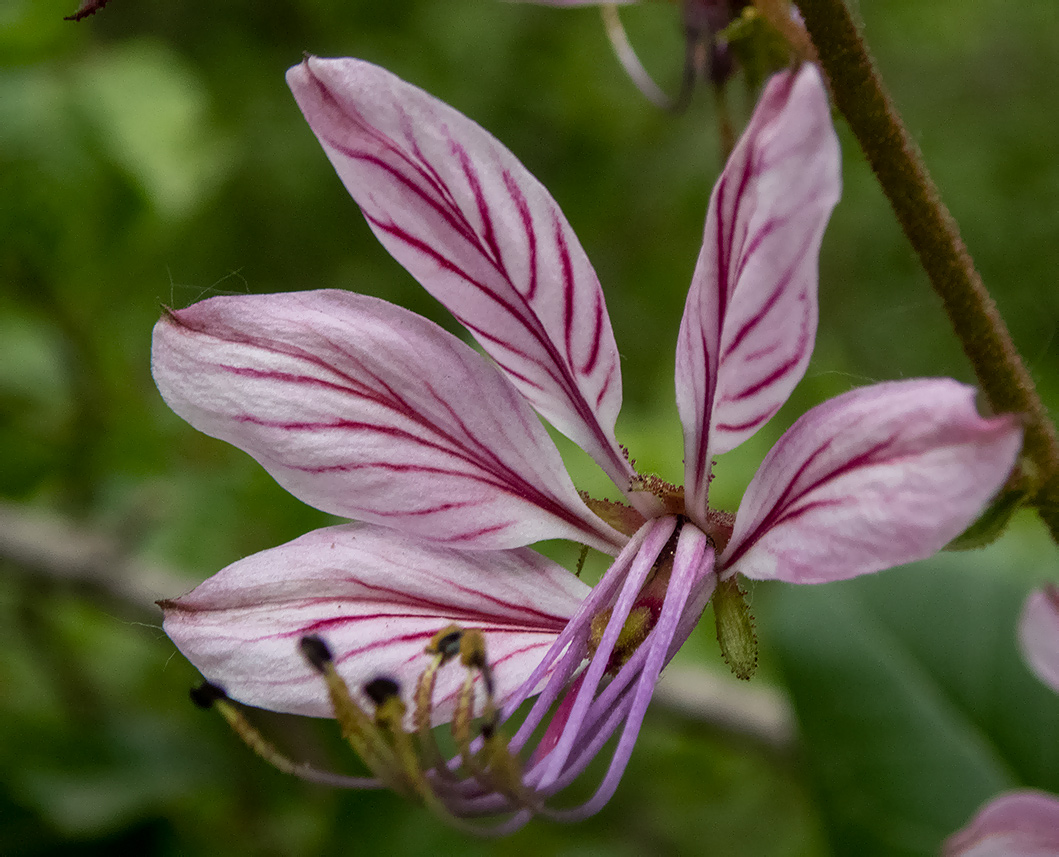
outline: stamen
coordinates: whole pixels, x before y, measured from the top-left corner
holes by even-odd
[[[516,755],[511,751],[507,740],[500,730],[500,713],[496,705],[494,675],[486,655],[486,644],[484,636],[478,629],[465,630],[460,641],[460,661],[467,671],[460,693],[452,728],[464,768],[482,784],[511,799],[517,807],[535,808],[539,801],[523,786],[521,765]],[[470,722],[473,716],[474,680],[476,675],[481,677],[485,697],[481,712],[482,722],[480,728],[481,742],[476,753],[471,737]]]
[[[414,696],[415,706],[413,714],[413,720],[423,758],[423,767],[427,770],[433,770],[438,776],[451,782],[455,781],[455,775],[451,772],[442,755],[433,730],[431,711],[437,675],[441,667],[459,653],[460,644],[464,631],[456,625],[450,625],[435,635],[425,649],[425,653],[434,655],[434,659],[421,674],[417,682]]]
[[[325,680],[332,708],[344,738],[373,772],[391,788],[409,797],[407,788],[400,775],[400,765],[392,749],[386,742],[372,721],[353,699],[345,682],[335,668],[331,651],[319,636],[306,636],[300,640],[300,648],[307,661]]]
[[[629,40],[615,4],[603,4],[600,9],[606,31],[618,61],[634,84],[648,100],[663,110],[670,110],[674,107],[673,103],[655,82],[643,66]]]
[[[550,711],[561,693],[567,690],[570,681],[586,654],[586,643],[591,619],[613,601],[624,586],[632,566],[641,552],[654,550],[654,540],[649,548],[645,548],[648,539],[657,539],[657,524],[653,521],[642,526],[635,532],[603,578],[591,591],[572,620],[566,626],[518,691],[510,695],[505,703],[503,717],[509,717],[534,693],[547,676],[544,687],[536,697],[530,711],[512,739],[511,746],[518,750],[522,749]]]
[[[238,737],[258,756],[281,772],[308,781],[340,788],[374,789],[382,787],[383,783],[373,778],[347,776],[317,769],[307,763],[296,763],[276,748],[257,728],[252,725],[230,699],[224,689],[218,685],[206,681],[190,691],[190,697],[197,706],[204,709],[216,708]]]
[[[608,771],[595,794],[579,808],[571,810],[548,811],[549,817],[564,820],[574,820],[586,817],[598,811],[613,794],[629,760],[656,682],[670,654],[670,650],[681,627],[686,605],[691,602],[696,589],[713,570],[713,563],[706,558],[708,539],[697,527],[683,527],[677,545],[672,577],[657,621],[643,650],[642,666],[632,667],[632,660],[623,672],[636,681],[621,692],[621,698],[630,700],[623,728]],[[596,701],[595,709],[605,710],[602,705],[611,690],[608,686]],[[580,758],[576,758],[573,765],[563,774],[577,776]],[[591,727],[593,718],[590,711],[584,722]],[[610,708],[623,708],[625,705],[616,705],[608,700]],[[564,776],[555,783],[556,788],[563,786]],[[615,729],[619,722],[610,717]],[[609,737],[610,732],[604,729],[604,733]]]
[[[393,751],[400,764],[400,769],[406,788],[404,792],[420,798],[425,806],[441,819],[467,832],[482,833],[479,827],[465,822],[452,813],[430,783],[418,756],[410,734],[403,728],[407,709],[400,695],[399,685],[392,679],[380,676],[364,686],[364,691],[376,705],[375,724],[391,740]]]
[[[677,519],[670,517],[657,519],[645,526],[647,532],[642,549],[635,554],[628,574],[623,582],[612,610],[612,617],[600,639],[598,647],[585,672],[566,725],[554,748],[538,764],[544,768],[537,789],[548,789],[562,773],[582,734],[582,725],[592,701],[610,665],[610,658],[622,629],[646,580],[651,573],[657,559],[663,551],[676,527]],[[599,610],[597,606],[591,615]]]

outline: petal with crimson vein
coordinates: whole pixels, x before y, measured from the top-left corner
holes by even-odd
[[[183,597],[162,603],[165,614],[164,630],[207,679],[224,687],[232,697],[248,704],[297,714],[331,716],[323,681],[304,661],[297,646],[302,636],[315,633],[327,641],[339,670],[365,707],[369,702],[360,690],[368,681],[383,675],[397,680],[411,711],[414,684],[431,659],[422,651],[433,635],[450,623],[483,630],[501,699],[520,688],[590,590],[567,570],[529,549],[491,552],[455,550],[404,537],[385,528],[357,523],[321,529],[228,566]],[[464,671],[455,663],[439,673],[435,722],[450,720]]]
[[[733,449],[757,431],[781,407],[806,369],[814,343],[817,320],[818,251],[826,224],[840,193],[840,154],[822,78],[814,65],[806,64],[796,73],[786,72],[773,76],[712,194],[706,221],[704,242],[689,291],[677,347],[677,399],[685,436],[685,477],[689,515],[703,525],[711,457]]]
[[[161,393],[173,410],[201,431],[235,444],[258,460],[280,484],[307,503],[334,514],[389,526],[410,534],[467,549],[506,549],[550,538],[573,539],[613,553],[626,540],[593,515],[578,496],[555,447],[535,413],[505,378],[478,353],[426,319],[378,299],[337,290],[214,298],[165,316],[154,329],[153,372]]]
[[[948,379],[926,379],[876,384],[841,395],[807,412],[777,441],[748,487],[738,511],[731,540],[720,560],[727,573],[733,571],[758,579],[778,579],[794,583],[818,583],[844,579],[921,559],[934,554],[972,523],[1010,474],[1020,449],[1022,432],[1013,416],[984,419],[975,411],[975,389]]]
[[[375,234],[390,253],[463,323],[540,413],[588,452],[624,490],[632,473],[614,438],[614,425],[622,401],[618,354],[599,282],[572,229],[549,193],[506,148],[481,127],[452,108],[377,66],[359,60],[310,58],[288,72],[288,82],[311,127]]]

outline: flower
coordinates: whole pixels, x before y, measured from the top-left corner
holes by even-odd
[[[931,555],[965,528],[1007,477],[1022,436],[1014,417],[980,418],[973,389],[944,378],[896,382],[851,391],[804,414],[767,455],[734,517],[707,505],[712,458],[741,444],[776,413],[806,369],[816,331],[817,250],[839,191],[839,152],[820,73],[810,64],[772,78],[711,197],[704,238],[679,333],[676,364],[677,403],[685,438],[685,489],[636,472],[614,436],[621,394],[619,358],[599,282],[558,205],[508,150],[475,123],[427,94],[365,61],[308,59],[287,74],[298,105],[381,243],[469,330],[492,361],[425,319],[376,298],[336,291],[213,298],[166,315],[155,328],[153,371],[164,400],[194,427],[250,452],[286,489],[317,508],[361,522],[326,528],[234,563],[184,597],[164,603],[166,632],[202,674],[242,702],[284,711],[337,717],[380,782],[422,800],[445,817],[508,813],[499,830],[512,830],[537,812],[572,819],[598,810],[618,785],[660,671],[692,631],[711,595],[732,622],[736,662],[743,609],[734,576],[812,584],[848,578]],[[630,505],[579,497],[535,411],[582,447],[611,477]],[[550,537],[568,539],[617,556],[593,589],[527,546]],[[546,801],[575,778],[615,733],[619,734],[609,770],[594,796],[575,810],[552,810]],[[460,758],[442,762],[429,727],[451,721]],[[533,695],[537,698],[509,741],[498,729]],[[475,713],[483,717],[480,737],[469,728]]]
[[[1059,853],[1059,797],[1031,789],[1021,789],[1003,793],[986,803],[967,826],[947,839],[943,849],[944,857],[1048,857]],[[1045,683],[1059,694],[1059,586],[1050,585],[1032,592],[1025,603],[1019,622],[1018,635],[1023,655],[1033,671]]]

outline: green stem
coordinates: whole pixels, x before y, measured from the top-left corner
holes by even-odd
[[[905,128],[843,0],[796,0],[831,87],[834,101],[854,133],[943,305],[994,413],[1020,413],[1025,417],[1024,453],[1036,467],[1034,496],[1030,499],[1054,538],[1059,544],[1059,438],[997,307],[984,285],[961,238],[956,223],[942,201],[918,149]]]

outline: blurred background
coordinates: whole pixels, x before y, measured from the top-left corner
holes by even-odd
[[[162,305],[181,307],[209,296],[337,287],[381,296],[457,328],[376,242],[297,111],[282,75],[305,52],[372,59],[462,110],[503,140],[557,197],[599,271],[622,356],[626,399],[618,434],[642,466],[679,483],[683,466],[672,384],[673,348],[711,186],[720,169],[718,122],[709,90],[701,90],[684,116],[669,116],[648,105],[616,66],[595,9],[560,10],[482,0],[183,0],[115,0],[100,14],[74,25],[75,0],[3,0],[0,32],[0,855],[290,855],[405,854],[928,855],[991,794],[1020,785],[1059,791],[1059,701],[1032,678],[1014,649],[1014,621],[1033,583],[1058,577],[1056,553],[1034,516],[1023,515],[994,546],[828,587],[757,586],[751,594],[763,651],[751,698],[741,695],[718,658],[709,614],[670,672],[615,799],[593,820],[569,828],[539,821],[502,842],[470,840],[388,793],[340,793],[283,777],[252,755],[215,715],[193,709],[186,692],[199,678],[163,634],[153,599],[180,594],[226,564],[331,521],[282,492],[246,455],[195,432],[165,408],[149,377],[149,337]],[[863,0],[855,5],[882,70],[1050,407],[1059,411],[1059,97],[1059,25],[1053,1]],[[956,340],[856,146],[842,125],[845,192],[823,243],[818,344],[807,375],[788,405],[756,439],[722,459],[712,501],[732,510],[770,443],[807,407],[862,383],[930,374],[973,380]],[[683,49],[674,5],[629,8],[623,17],[650,70],[672,91],[678,82]],[[354,771],[330,724],[260,713],[255,720],[292,753]],[[572,457],[577,485],[602,494],[607,480]],[[736,78],[729,100],[740,126],[754,100]]]

